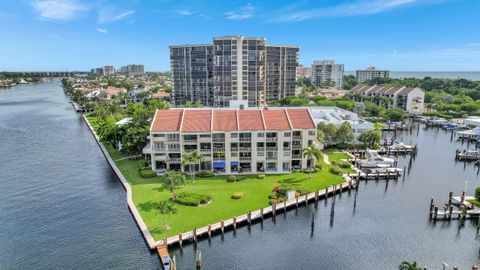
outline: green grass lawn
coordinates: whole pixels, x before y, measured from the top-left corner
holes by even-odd
[[[86,115],[86,117],[88,121],[95,131],[98,127],[98,121],[96,117],[91,115]]]
[[[342,150],[332,149],[331,149],[324,150],[328,156],[331,163],[334,162],[339,163],[343,161],[341,160],[345,160],[350,158],[348,155],[342,152],[340,151]],[[347,168],[349,169],[343,168],[339,168],[345,173],[351,173],[356,172],[351,168]]]
[[[216,176],[209,178],[196,178],[196,184],[189,183],[182,187],[177,192],[192,192],[211,196],[212,200],[210,204],[198,207],[186,206],[176,204],[177,213],[170,216],[159,215],[154,207],[155,202],[168,199],[172,196],[163,186],[160,177],[144,179],[139,176],[138,169],[143,165],[144,161],[123,160],[115,162],[132,187],[134,202],[153,236],[157,240],[211,224],[237,216],[268,206],[269,196],[276,185],[288,185],[294,188],[305,189],[313,192],[335,184],[344,183],[344,178],[331,174],[325,166],[320,172],[312,174],[312,180],[308,180],[309,175],[304,173],[296,173],[280,175],[268,175],[263,179],[257,179],[255,175],[246,176],[246,180],[231,183],[226,181],[227,176]],[[244,192],[244,198],[235,200],[230,197],[235,192]],[[170,228],[167,232],[163,229],[166,222]]]

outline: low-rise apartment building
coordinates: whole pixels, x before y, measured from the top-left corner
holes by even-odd
[[[351,93],[356,94],[361,96],[355,101],[361,101],[364,99],[361,97],[373,97],[378,96],[382,97],[391,98],[393,102],[391,105],[395,108],[400,108],[410,113],[422,113],[424,110],[424,103],[425,95],[424,91],[417,87],[413,88],[409,87],[402,87],[380,86],[376,85],[372,86],[358,85],[350,90]]]
[[[316,142],[316,127],[309,110],[304,108],[264,109],[246,109],[240,110],[204,108],[202,109],[179,109],[157,110],[150,129],[150,136],[151,162],[153,170],[167,170],[188,171],[188,166],[181,163],[185,153],[196,151],[203,156],[203,160],[196,166],[196,170],[211,170],[217,173],[282,173],[289,172],[295,169],[304,169],[308,167],[310,162],[303,155],[303,149]]]

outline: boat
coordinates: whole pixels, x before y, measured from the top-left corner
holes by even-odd
[[[414,146],[405,144],[402,142],[395,141],[393,144],[387,147],[390,150],[413,150],[415,148]]]
[[[395,164],[395,160],[391,158],[385,157],[380,156],[376,150],[367,150],[366,155],[367,153],[367,159],[363,160],[359,160],[358,163],[362,168],[387,168],[391,167]]]
[[[480,160],[480,151],[469,150],[467,151],[461,152],[456,154],[456,158],[459,160],[468,161],[473,161]]]
[[[394,174],[398,172],[402,172],[402,169],[389,167],[385,167],[387,168],[368,168],[364,171],[367,173],[372,174],[380,173],[378,174]]]
[[[479,138],[480,136],[480,127],[476,127],[475,129],[469,130],[457,131],[458,138],[461,139],[473,139],[475,140]]]

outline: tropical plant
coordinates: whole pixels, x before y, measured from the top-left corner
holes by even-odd
[[[315,159],[320,159],[322,155],[319,149],[315,146],[313,145],[311,145],[303,149],[303,156],[310,160],[309,173],[309,178],[311,181],[311,176],[315,161]]]
[[[417,266],[417,263],[415,261],[411,263],[409,262],[403,261],[398,267],[399,270],[422,270],[422,268]]]
[[[358,140],[362,143],[367,147],[369,147],[373,148],[379,144],[381,139],[382,134],[380,130],[378,129],[372,129],[374,130],[370,130],[363,133],[359,136]]]
[[[165,220],[164,227],[165,230],[169,230],[169,227],[167,223],[167,217],[173,214],[177,214],[177,210],[172,202],[168,201],[160,201],[156,203],[155,203],[154,207],[157,211],[159,213],[163,215]]]
[[[174,172],[170,171],[168,173],[167,171],[163,177],[163,183],[165,188],[171,193],[172,193],[172,199],[176,201],[176,195],[175,190],[179,188],[180,186],[185,184],[186,180],[184,174],[178,172]]]
[[[183,164],[189,166],[189,170],[191,177],[193,183],[195,183],[195,168],[197,164],[201,163],[204,159],[204,157],[196,150],[189,153],[184,154],[182,161]]]

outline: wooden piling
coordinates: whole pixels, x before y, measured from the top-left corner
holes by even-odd
[[[296,208],[298,208],[298,197],[296,197]]]
[[[179,240],[179,244],[181,248],[183,245],[183,236],[181,232],[178,236]]]
[[[438,214],[438,208],[436,205],[434,208],[434,218],[436,221]]]
[[[249,211],[247,215],[247,220],[250,226],[251,224],[251,211]]]
[[[306,193],[305,195],[305,205],[307,208],[308,204],[308,197]]]
[[[197,242],[197,235],[196,228],[194,228],[193,231],[193,238],[194,242]]]
[[[211,238],[211,233],[212,231],[210,223],[208,226],[208,237]]]
[[[233,226],[235,231],[236,229],[237,225],[236,227],[237,219],[235,215],[233,218]]]
[[[263,214],[264,211],[262,207],[260,210],[261,219],[263,222],[264,216],[264,212]]]
[[[224,234],[224,222],[222,219],[221,224],[221,233]]]
[[[275,218],[276,215],[276,204],[273,204],[272,207],[272,213]]]

